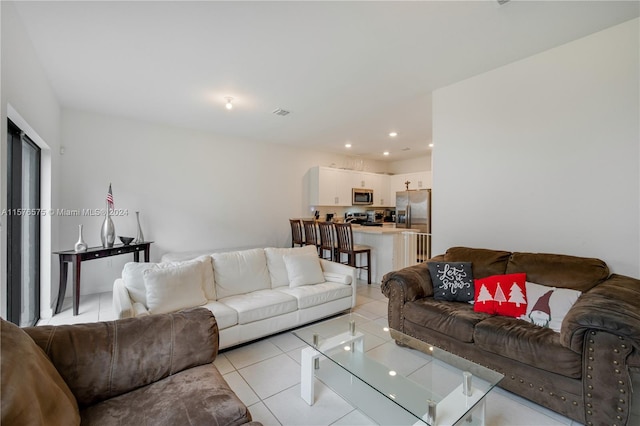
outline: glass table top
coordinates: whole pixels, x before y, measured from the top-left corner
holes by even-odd
[[[503,378],[502,374],[402,334],[403,343],[418,345],[421,350],[398,346],[390,336],[386,321],[373,321],[357,314],[346,314],[296,330],[292,333],[323,355],[319,368],[315,370],[315,376],[355,405],[379,424],[455,424],[463,419],[465,425],[482,424],[482,420],[469,422],[468,413],[481,403],[489,391]],[[363,397],[367,392],[377,397]],[[431,420],[434,413],[436,421]]]

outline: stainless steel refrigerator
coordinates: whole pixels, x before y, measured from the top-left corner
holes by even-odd
[[[419,234],[411,234],[405,237],[405,246],[403,255],[405,267],[428,260],[431,256],[431,189],[425,189],[423,190],[412,190],[396,192],[396,228],[409,228],[417,230]]]
[[[419,230],[422,233],[431,233],[431,189],[425,189],[421,190],[413,190],[396,192],[396,228],[411,228]]]

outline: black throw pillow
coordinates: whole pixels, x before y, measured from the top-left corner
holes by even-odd
[[[474,283],[471,262],[429,262],[428,267],[434,290],[434,299],[439,300],[467,302],[474,300]]]

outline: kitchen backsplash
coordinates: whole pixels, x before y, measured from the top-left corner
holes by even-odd
[[[309,216],[312,217],[316,209],[319,211],[319,220],[326,221],[326,214],[334,214],[335,219],[336,217],[340,221],[344,221],[345,213],[352,212],[356,212],[363,213],[369,210],[376,209],[372,206],[365,206],[343,207],[332,207],[320,206],[318,207],[312,207],[309,212]]]

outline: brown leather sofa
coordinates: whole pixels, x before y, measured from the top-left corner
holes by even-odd
[[[218,328],[214,316],[208,309],[198,308],[187,311],[107,322],[72,325],[21,328],[2,320],[2,424],[59,425],[200,425],[239,425],[251,422],[251,416],[247,408],[229,387],[213,363],[218,351]]]
[[[563,320],[560,333],[514,318],[475,312],[471,304],[433,299],[433,286],[426,262],[390,273],[383,278],[382,291],[389,300],[388,313],[392,336],[399,342],[406,335],[448,351],[500,372],[505,376],[499,386],[584,424],[591,425],[631,425],[629,418],[632,399],[632,376],[640,377],[640,280],[620,275],[610,275],[607,265],[602,260],[551,254],[514,253],[503,251],[455,247],[429,261],[471,262],[475,279],[494,275],[526,272],[528,281],[548,286],[580,290],[582,294]]]

